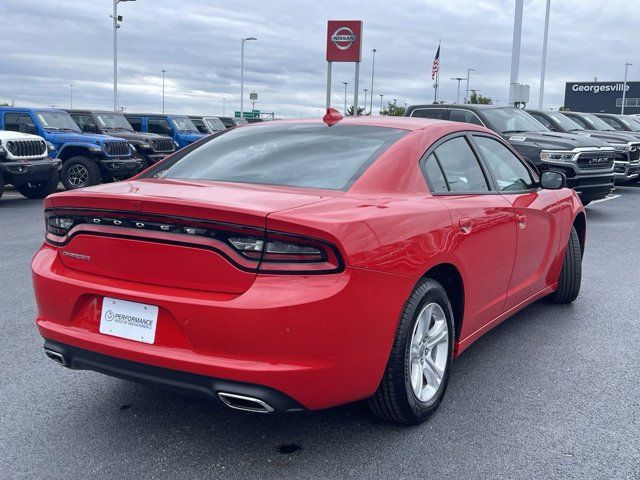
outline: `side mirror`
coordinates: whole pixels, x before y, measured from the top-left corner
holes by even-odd
[[[540,184],[543,189],[555,190],[564,188],[566,185],[566,176],[562,173],[551,171],[544,171],[541,175]]]

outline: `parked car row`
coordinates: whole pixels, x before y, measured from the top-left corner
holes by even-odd
[[[584,205],[607,196],[617,184],[640,181],[640,124],[636,117],[619,115],[529,110],[489,105],[448,104],[430,104],[407,107],[406,116],[431,118],[470,123],[487,127],[501,135],[539,172],[552,171],[563,173],[567,178],[567,185],[577,191]]]
[[[0,107],[0,197],[6,184],[12,184],[23,195],[29,198],[43,198],[55,191],[60,180],[67,190],[129,178],[178,150],[210,134],[249,123],[243,118],[157,114],[141,114],[85,109],[46,109],[11,107]]]

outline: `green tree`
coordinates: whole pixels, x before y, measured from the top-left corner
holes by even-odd
[[[469,103],[472,104],[492,104],[492,100],[490,97],[484,96],[480,94],[475,90],[472,90],[472,93],[469,98]]]
[[[0,102],[0,106],[12,106],[7,102]]]
[[[380,111],[380,115],[387,116],[404,116],[405,112],[405,107],[398,106],[397,104],[392,102],[388,102],[387,106],[383,107]]]
[[[354,115],[354,106],[352,105],[348,108],[347,113],[347,115],[352,116]],[[364,107],[358,106],[358,115],[362,115],[365,109]]]
[[[563,106],[562,105],[559,109],[559,111],[571,111],[569,107]]]

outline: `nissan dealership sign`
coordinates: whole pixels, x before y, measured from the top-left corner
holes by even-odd
[[[619,81],[615,82],[570,82],[566,83],[564,105],[573,111],[586,112],[593,112],[620,113],[622,103],[623,91],[625,94],[625,113],[640,113],[640,82],[627,82],[625,92],[625,86],[624,82]]]
[[[326,52],[326,60],[329,62],[361,62],[362,35],[362,21],[354,20],[342,21],[332,20],[328,22]]]

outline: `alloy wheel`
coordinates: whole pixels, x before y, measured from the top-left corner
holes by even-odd
[[[70,167],[68,173],[68,180],[70,184],[74,187],[79,188],[85,186],[89,177],[89,173],[86,167],[79,164],[77,164]]]

